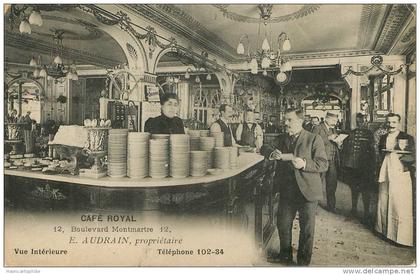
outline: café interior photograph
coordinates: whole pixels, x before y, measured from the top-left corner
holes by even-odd
[[[59,212],[74,211],[114,213],[135,211],[158,217],[205,217],[246,234],[255,247],[257,258],[252,264],[263,266],[365,266],[412,265],[416,263],[416,185],[415,166],[416,110],[416,4],[227,4],[197,4],[88,4],[4,4],[4,171],[4,197],[6,236],[9,217],[19,213],[41,213],[52,216]]]

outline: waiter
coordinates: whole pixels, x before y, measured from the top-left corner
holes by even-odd
[[[319,125],[314,127],[313,133],[319,135],[323,140],[328,159],[329,166],[327,172],[323,174],[323,181],[326,187],[327,207],[329,211],[335,213],[336,201],[335,195],[337,187],[337,173],[339,162],[339,148],[343,144],[337,144],[334,140],[338,137],[337,130],[335,129],[338,119],[338,115],[333,113],[328,112],[325,117],[325,121]]]
[[[213,133],[218,133],[223,132],[224,136],[224,147],[228,147],[236,145],[236,143],[233,136],[231,128],[228,124],[228,122],[232,116],[233,114],[233,110],[231,106],[226,104],[222,104],[219,108],[220,116],[220,118],[213,123],[210,128],[210,132]]]
[[[240,124],[239,125],[236,131],[236,139],[240,145],[253,147],[254,148],[260,149],[262,145],[263,141],[263,131],[261,127],[258,123],[255,123],[254,117],[254,113],[251,109],[246,112],[245,122]]]
[[[413,185],[412,176],[414,176],[415,150],[414,138],[401,130],[401,115],[390,112],[387,116],[388,133],[382,136],[379,143],[379,149],[383,160],[378,179],[379,187],[377,210],[377,218],[375,226],[376,231],[398,244],[408,246],[414,246],[414,235],[415,237],[414,224],[415,213],[413,209]]]
[[[179,106],[179,102],[176,94],[172,93],[165,93],[161,98],[161,115],[157,117],[148,119],[145,124],[144,131],[153,134],[185,134],[183,122],[180,118],[176,116]]]

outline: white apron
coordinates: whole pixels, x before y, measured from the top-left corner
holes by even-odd
[[[408,172],[404,172],[403,165],[399,159],[399,155],[395,153],[388,153],[385,157],[381,167],[379,178],[379,193],[377,215],[377,221],[375,227],[376,231],[380,232],[389,239],[397,243],[408,246],[413,246],[414,231],[413,228],[413,209],[412,184],[409,170]]]

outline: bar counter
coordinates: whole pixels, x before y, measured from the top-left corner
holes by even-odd
[[[265,160],[262,156],[254,153],[241,153],[238,162],[238,168],[221,172],[215,175],[207,175],[202,177],[172,178],[156,179],[150,178],[138,179],[105,177],[98,179],[84,178],[80,176],[62,175],[46,175],[41,172],[5,169],[5,209],[20,209],[24,211],[131,211],[146,211],[155,215],[167,214],[182,215],[198,215],[208,217],[219,217],[254,232],[257,243],[262,247],[266,244],[274,229],[273,204],[274,206],[273,188],[274,162]]]
[[[120,187],[129,188],[133,187],[148,188],[163,187],[187,185],[203,184],[222,180],[233,177],[250,168],[256,165],[263,160],[263,156],[253,153],[241,153],[238,159],[238,168],[222,171],[216,175],[208,175],[201,177],[174,178],[168,177],[160,179],[152,178],[149,177],[141,179],[133,179],[128,177],[120,178],[102,177],[104,178],[94,179],[81,176],[61,175],[51,175],[25,170],[17,170],[5,169],[5,175],[10,176],[38,179],[84,185],[108,187]]]

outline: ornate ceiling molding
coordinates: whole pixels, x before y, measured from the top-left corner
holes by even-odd
[[[275,17],[270,17],[270,19],[265,20],[259,17],[257,18],[251,17],[244,15],[239,14],[228,10],[230,5],[222,4],[223,5],[217,4],[212,5],[222,12],[223,16],[231,20],[239,22],[252,23],[260,23],[267,22],[274,23],[285,22],[295,20],[312,14],[317,11],[320,7],[320,5],[305,5],[297,11],[292,13]],[[257,4],[256,7],[257,9]]]
[[[362,13],[361,15],[357,39],[358,39],[357,46],[363,49],[371,47],[374,42],[375,35],[373,35],[375,30],[381,22],[381,18],[385,13],[386,9],[386,5],[376,4],[365,4],[362,9]]]
[[[219,37],[207,29],[190,15],[174,5],[167,5],[161,4],[157,5],[151,4],[143,4],[139,5],[124,5],[124,7],[170,31],[178,35],[197,42],[203,48],[216,55],[220,56],[229,62],[233,62],[237,61],[237,56],[234,48],[233,48],[227,43]]]
[[[402,43],[406,43],[410,42],[414,37],[415,40],[416,31],[416,27],[411,27],[404,35],[401,40]]]
[[[27,50],[32,52],[36,51],[40,53],[50,55],[52,50],[52,46],[50,42],[35,38],[18,34],[13,32],[7,31],[5,37],[5,46],[15,47],[21,49]],[[106,56],[94,54],[90,52],[78,50],[66,47],[64,47],[63,52],[64,59],[70,57],[76,61],[94,65],[112,67],[122,63],[121,61],[110,58]],[[7,57],[7,52],[5,54]]]
[[[89,34],[84,35],[73,31],[69,29],[64,29],[60,28],[57,24],[55,29],[50,29],[50,33],[43,33],[35,30],[32,32],[38,35],[46,37],[51,38],[56,30],[62,30],[65,32],[64,37],[67,40],[94,40],[98,39],[102,37],[102,33],[97,29],[97,26],[81,19],[71,19],[63,17],[54,16],[48,15],[43,15],[43,19],[74,25],[78,27],[82,26]]]
[[[396,4],[391,6],[390,10],[385,20],[383,27],[380,31],[380,35],[375,46],[375,50],[384,54],[387,54],[391,48],[400,33],[408,20],[409,20],[412,14],[415,13],[412,6],[407,4]]]
[[[291,54],[285,55],[285,58],[293,60],[319,59],[328,58],[340,58],[347,57],[368,56],[381,54],[376,51],[367,49],[368,50],[354,50],[340,51],[334,52],[336,51],[321,52],[313,53]],[[243,60],[235,64],[240,64],[245,61]]]

